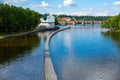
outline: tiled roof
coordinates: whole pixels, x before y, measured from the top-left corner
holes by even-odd
[[[70,18],[57,18],[58,21],[70,21],[72,19]]]

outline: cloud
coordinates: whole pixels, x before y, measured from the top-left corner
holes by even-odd
[[[107,10],[94,10],[93,8],[91,9],[90,7],[90,9],[78,11],[73,11],[69,12],[65,11],[67,12],[62,11],[64,12],[57,12],[53,14],[58,14],[58,15],[62,14],[71,15],[84,16],[113,16],[118,14],[120,10],[120,9],[116,8],[114,8],[109,10],[105,9]]]
[[[35,9],[36,8],[40,8],[41,7],[40,4],[29,4],[28,7],[31,8]]]
[[[58,8],[62,8],[62,5],[58,5]]]
[[[50,5],[44,1],[42,1],[40,5],[42,7],[48,7]]]
[[[93,10],[93,8],[90,8],[90,10]]]
[[[77,6],[73,0],[64,0],[64,6],[70,6],[74,7]]]
[[[120,0],[118,0],[113,3],[115,5],[120,5]]]
[[[4,3],[13,4],[20,4],[26,2],[28,0],[4,0]]]
[[[49,4],[43,1],[42,0],[41,4],[29,4],[28,7],[30,8],[32,8],[35,9],[33,8],[37,9],[41,8],[45,8],[49,7]]]
[[[109,6],[109,4],[107,3],[102,4],[105,6]]]

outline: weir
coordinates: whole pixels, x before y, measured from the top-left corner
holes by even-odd
[[[45,71],[44,69],[45,73],[45,80],[57,80],[57,76],[54,69],[50,55],[49,48],[49,44],[50,40],[52,37],[52,36],[61,31],[68,29],[70,29],[70,27],[68,27],[66,28],[60,29],[56,31],[49,35],[51,36],[48,36],[45,44],[44,58],[44,65],[45,69],[44,67]]]

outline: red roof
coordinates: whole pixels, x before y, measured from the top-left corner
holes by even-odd
[[[70,18],[66,17],[68,18],[57,18],[58,21],[70,21],[72,19]]]

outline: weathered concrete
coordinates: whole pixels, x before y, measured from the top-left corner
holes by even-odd
[[[70,29],[70,27],[65,28],[61,29],[60,29],[56,31],[51,34],[50,33],[50,37],[49,35],[46,41],[45,46],[44,58],[45,62],[44,60],[45,72],[45,80],[57,80],[57,76],[54,69],[51,59],[49,49],[49,43],[52,37],[52,36],[61,31],[68,29]]]
[[[12,37],[16,37],[25,35],[30,34],[37,32],[39,31],[37,30],[33,30],[35,31],[30,31],[21,33],[10,35],[5,36],[1,37],[0,38],[1,39],[9,38]]]
[[[59,28],[60,27],[56,27],[52,28],[43,28],[36,30],[25,32],[20,33],[12,35],[8,35],[6,36],[0,37],[0,39],[3,39],[13,37],[21,36],[34,33],[38,32],[42,32],[49,31],[58,30]]]

